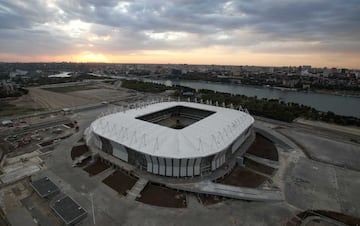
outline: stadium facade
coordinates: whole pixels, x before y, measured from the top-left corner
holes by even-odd
[[[163,176],[176,177],[189,177],[209,174],[223,165],[238,153],[242,145],[248,138],[252,132],[252,127],[254,120],[247,112],[209,105],[187,102],[161,102],[107,115],[95,120],[86,131],[85,135],[87,144],[150,173]]]

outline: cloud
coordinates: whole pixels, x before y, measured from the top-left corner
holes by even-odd
[[[200,1],[186,0],[169,1],[151,0],[118,1],[112,0],[107,1],[87,0],[71,1],[61,0],[2,0],[0,4],[0,53],[35,55],[46,52],[50,54],[63,54],[67,52],[82,51],[106,52],[114,55],[124,53],[152,50],[156,51],[212,48],[216,47],[231,48],[235,51],[244,51],[256,53],[290,54],[305,53],[360,53],[360,48],[360,12],[358,0],[305,0],[301,1],[289,0],[280,0],[228,1],[220,0],[216,1],[204,0]]]

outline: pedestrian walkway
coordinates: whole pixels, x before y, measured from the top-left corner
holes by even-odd
[[[196,194],[187,194],[187,207],[191,209],[195,209],[202,208],[203,206],[199,201],[197,197],[196,198]]]
[[[148,182],[149,181],[143,178],[140,178],[132,188],[127,193],[126,198],[129,200],[134,200],[142,195],[140,195],[141,192],[144,188]]]
[[[261,164],[265,165],[272,168],[277,169],[279,168],[279,163],[276,161],[275,161],[268,159],[263,158],[247,153],[246,154],[245,152],[244,157],[254,161]]]
[[[81,163],[88,158],[92,156],[92,153],[91,152],[87,152],[82,155],[76,158],[73,162],[72,166],[74,167]]]
[[[259,189],[240,187],[227,185],[216,183],[209,181],[202,182],[189,184],[170,184],[166,186],[175,189],[197,193],[213,195],[230,198],[243,200],[256,201],[271,202],[282,201],[283,199],[282,194],[280,190],[268,189]]]

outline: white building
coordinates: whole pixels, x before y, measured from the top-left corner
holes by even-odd
[[[254,119],[249,114],[242,111],[202,104],[186,102],[163,102],[149,105],[134,109],[107,115],[94,121],[85,133],[88,146],[95,146],[102,151],[114,156],[139,168],[151,173],[164,176],[179,177],[194,176],[208,174],[220,167],[234,156],[246,139],[249,137]]]

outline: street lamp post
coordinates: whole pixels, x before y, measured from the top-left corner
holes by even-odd
[[[93,197],[93,193],[90,193],[92,206],[92,210],[93,220],[94,225],[96,225],[95,216],[94,206]]]

